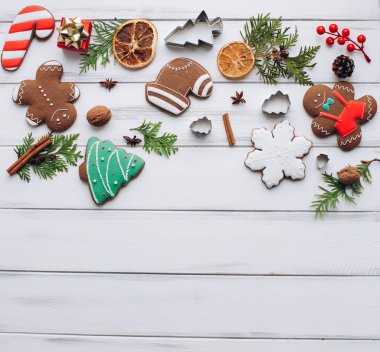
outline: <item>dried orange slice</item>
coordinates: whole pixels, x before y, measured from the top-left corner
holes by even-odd
[[[140,69],[150,64],[155,55],[158,35],[156,27],[149,21],[142,19],[132,19],[134,20],[129,20],[120,25],[118,29],[115,32],[113,40],[113,52],[119,63],[128,68],[135,69]]]
[[[240,79],[244,77],[253,69],[255,61],[254,55],[252,49],[245,43],[241,41],[235,41],[227,44],[221,48],[218,54],[217,60],[217,64],[220,71],[225,77],[232,79]]]

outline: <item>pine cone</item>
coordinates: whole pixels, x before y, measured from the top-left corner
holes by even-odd
[[[345,185],[351,185],[359,181],[361,176],[360,172],[357,167],[352,166],[348,166],[344,168],[337,172],[338,178],[341,183]]]
[[[336,75],[340,78],[352,77],[351,76],[354,70],[355,66],[353,59],[349,58],[350,57],[343,55],[339,55],[334,61],[332,65],[332,69]]]

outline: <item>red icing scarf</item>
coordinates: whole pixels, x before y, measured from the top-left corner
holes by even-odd
[[[337,97],[344,106],[343,110],[338,117],[324,112],[319,113],[321,114],[319,115],[336,121],[335,126],[339,134],[343,137],[347,136],[358,128],[356,124],[356,119],[363,119],[366,104],[364,102],[352,100],[348,102],[335,90],[333,90],[333,94]]]

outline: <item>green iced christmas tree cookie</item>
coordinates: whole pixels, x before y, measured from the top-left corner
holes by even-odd
[[[94,200],[97,204],[101,204],[110,199],[116,196],[120,188],[128,184],[128,182],[139,174],[143,168],[145,163],[143,159],[134,154],[129,154],[122,148],[116,148],[112,142],[108,141],[101,141],[95,137],[91,137],[87,144],[85,157],[85,161],[80,167],[79,171],[81,180],[88,182],[91,193]]]

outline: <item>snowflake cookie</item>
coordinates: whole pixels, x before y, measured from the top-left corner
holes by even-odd
[[[294,134],[294,128],[286,120],[274,126],[273,132],[263,128],[252,129],[252,141],[254,145],[254,151],[249,153],[245,161],[245,165],[253,171],[262,171],[262,180],[268,188],[278,185],[283,178],[287,177],[293,180],[305,178],[305,165],[301,158],[308,153],[312,145],[311,141],[303,137],[296,137]]]

